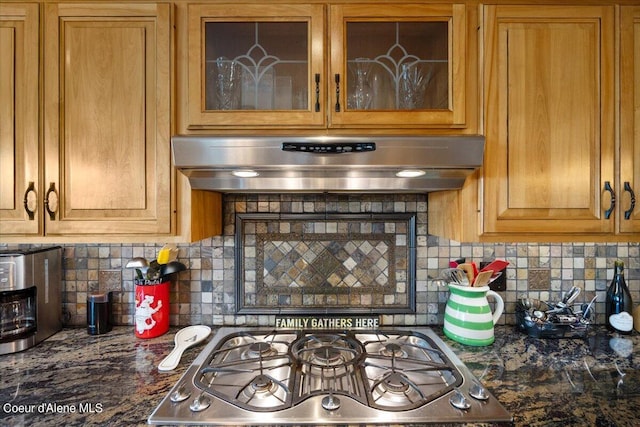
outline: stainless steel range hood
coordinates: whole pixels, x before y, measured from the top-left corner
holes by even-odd
[[[226,192],[392,192],[417,193],[461,188],[467,176],[483,164],[484,137],[480,136],[436,137],[341,137],[335,136],[311,137],[235,137],[174,136],[171,140],[175,166],[189,178],[192,189],[211,190]]]

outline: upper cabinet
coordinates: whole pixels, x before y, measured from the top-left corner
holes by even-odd
[[[46,3],[45,8],[44,43],[44,140],[46,201],[44,217],[46,234],[157,234],[170,232],[171,169],[170,164],[170,72],[171,36],[170,4],[134,3]]]
[[[461,191],[429,195],[430,232],[458,240],[511,241],[626,241],[640,238],[640,215],[633,202],[640,186],[640,90],[640,20],[637,7],[622,7],[620,15],[621,28],[616,30],[616,6],[581,5],[537,7],[528,6],[492,5],[484,7],[484,108],[486,143],[484,165],[476,180],[468,182]],[[450,212],[447,220],[439,219],[448,208]],[[620,37],[620,50],[616,51],[618,33]]]
[[[330,127],[354,126],[409,127],[413,128],[434,127],[463,128],[467,125],[466,117],[467,27],[466,6],[453,4],[397,4],[391,5],[348,4],[330,6],[330,60],[329,72],[330,90]]]
[[[636,200],[640,195],[640,6],[630,7],[621,7],[620,16],[621,20],[620,67],[620,143],[619,180],[616,187],[621,196],[620,205],[616,212],[620,233],[635,233],[636,236],[640,235],[640,205],[636,206]]]
[[[188,6],[188,121],[190,128],[209,127],[264,126],[269,127],[296,126],[319,126],[325,123],[325,90],[319,90],[326,86],[324,68],[324,6],[305,4],[295,5],[275,4],[271,5],[239,4],[195,4]]]
[[[16,233],[25,234],[39,234],[42,224],[37,213],[38,207],[42,208],[42,191],[40,179],[39,126],[39,6],[35,4],[1,3],[0,8],[0,234]]]
[[[467,50],[469,18],[464,5],[378,4],[212,4],[188,5],[188,56],[187,85],[187,109],[185,130],[248,128],[314,128],[323,127],[414,128],[454,129],[458,132],[475,132],[477,109],[469,107],[476,98],[470,94],[475,83],[467,67],[477,65],[476,55]]]
[[[3,99],[0,115],[2,123],[2,214],[0,225],[1,234],[22,241],[31,236],[85,236],[102,239],[106,236],[138,236],[167,234],[171,232],[170,88],[171,84],[171,6],[167,4],[137,3],[74,3],[43,3],[43,70],[39,73],[38,25],[37,6],[24,6],[24,16],[13,14],[12,5],[2,5],[1,67],[3,76],[0,91]],[[38,105],[38,81],[44,81],[42,107]],[[39,114],[43,115],[43,128],[39,133]],[[38,139],[42,138],[42,148],[38,150]],[[19,197],[24,197],[24,206],[20,206]]]
[[[518,232],[523,233],[610,233],[614,231],[614,217],[607,214],[606,207],[612,202],[615,183],[614,60],[614,8],[610,6],[541,7],[519,6],[485,6],[486,148],[484,170],[484,233]]]

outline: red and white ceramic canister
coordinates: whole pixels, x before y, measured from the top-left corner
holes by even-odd
[[[166,281],[161,283],[153,283],[153,281],[136,281],[135,292],[135,337],[146,339],[157,337],[166,333],[169,328],[170,303],[169,298],[170,281]]]

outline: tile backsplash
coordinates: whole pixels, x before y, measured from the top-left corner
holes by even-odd
[[[259,314],[271,311],[303,315],[329,313],[337,314],[354,313],[411,313],[414,307],[415,235],[415,215],[395,213],[387,214],[294,214],[278,215],[254,213],[236,215],[236,296],[235,301],[238,312]]]
[[[427,195],[349,195],[345,194],[311,195],[290,194],[274,195],[224,195],[225,226],[223,235],[194,243],[178,245],[179,251],[178,260],[186,264],[189,270],[179,273],[171,289],[171,324],[179,326],[200,323],[212,325],[273,325],[274,314],[236,313],[236,214],[268,213],[281,215],[294,214],[317,215],[332,214],[415,214],[416,273],[415,278],[415,313],[391,313],[382,316],[384,325],[415,325],[442,324],[448,292],[430,281],[453,259],[463,258],[480,262],[498,258],[507,260],[510,264],[506,272],[506,290],[500,292],[505,301],[505,313],[501,319],[502,323],[511,324],[515,323],[515,302],[522,295],[545,300],[558,300],[574,284],[584,289],[577,301],[584,302],[598,294],[596,309],[599,323],[603,323],[605,292],[612,275],[613,261],[618,258],[625,262],[625,276],[636,306],[640,301],[640,245],[636,243],[459,243],[427,234]],[[155,258],[164,242],[153,244],[86,244],[64,245],[63,311],[66,325],[86,325],[86,295],[92,291],[113,290],[115,320],[118,324],[133,325],[134,301],[134,271],[123,267],[133,257]],[[285,226],[270,236],[273,245],[284,244],[283,236],[292,231]],[[322,221],[320,234],[325,238],[332,233],[326,229],[326,222]],[[363,300],[352,300],[345,305],[359,307]],[[286,303],[286,295],[280,294],[281,303]],[[338,230],[340,221],[330,224]]]

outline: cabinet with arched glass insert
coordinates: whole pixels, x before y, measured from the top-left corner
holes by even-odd
[[[332,4],[198,4],[188,5],[188,71],[186,129],[261,127],[266,128],[308,127],[351,128],[429,128],[472,132],[477,130],[475,76],[468,68],[477,65],[477,55],[465,47],[476,35],[468,32],[469,24],[477,18],[463,4],[350,4],[346,3]]]

